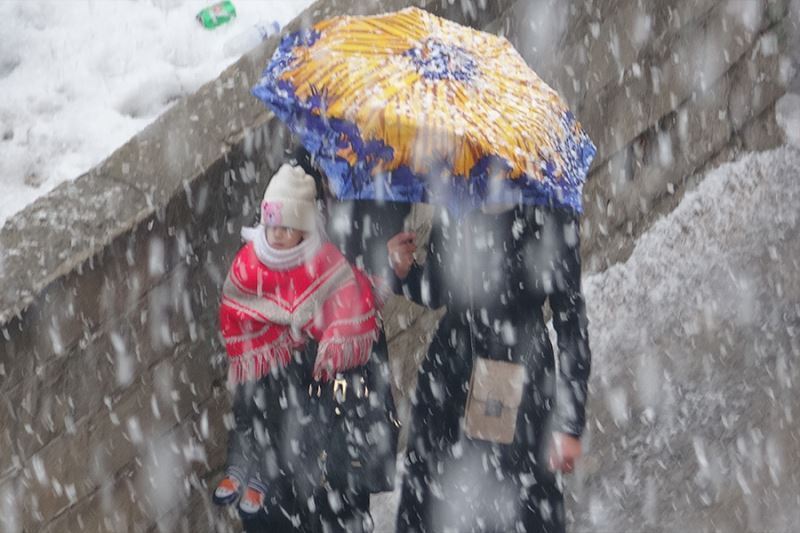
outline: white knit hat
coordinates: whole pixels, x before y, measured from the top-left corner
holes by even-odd
[[[261,223],[267,226],[282,226],[308,232],[314,231],[316,224],[316,186],[313,178],[307,174],[301,167],[284,164],[271,179],[266,189],[261,206]]]

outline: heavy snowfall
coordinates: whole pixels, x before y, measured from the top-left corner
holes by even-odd
[[[643,531],[658,525],[672,531],[724,531],[743,520],[754,531],[789,532],[800,522],[800,458],[796,433],[800,409],[800,240],[800,77],[775,106],[775,120],[782,130],[784,145],[767,151],[747,153],[707,171],[673,211],[659,219],[637,239],[630,257],[600,273],[585,273],[583,280],[593,355],[589,410],[583,460],[574,476],[564,480],[568,496],[573,531]],[[0,32],[0,225],[35,199],[92,168],[176,102],[219,74],[254,43],[247,36],[254,24],[285,24],[311,4],[311,0],[237,0],[238,20],[214,30],[201,28],[193,16],[209,2],[157,0],[138,2],[4,0]],[[372,509],[377,532],[392,532],[398,492],[373,496]],[[0,492],[0,531],[19,532],[18,498]],[[729,501],[742,516],[733,519],[715,504]]]

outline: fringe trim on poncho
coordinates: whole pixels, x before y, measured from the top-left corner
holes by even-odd
[[[331,243],[324,243],[312,259],[298,266],[285,270],[270,269],[260,261],[251,242],[245,245],[236,256],[224,285],[220,313],[220,325],[230,362],[229,381],[234,384],[260,379],[277,369],[289,365],[295,351],[302,348],[308,338],[320,341],[314,368],[314,379],[328,380],[338,372],[365,364],[371,355],[372,343],[377,339],[379,326],[374,297],[367,276],[350,266],[338,250]]]

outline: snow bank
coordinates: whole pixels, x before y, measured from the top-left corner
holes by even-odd
[[[693,192],[688,193],[677,208],[640,237],[629,260],[584,280],[593,355],[590,439],[595,441],[587,458],[589,477],[577,483],[582,496],[578,530],[635,530],[644,524],[671,524],[666,530],[698,530],[713,523],[724,530],[790,530],[792,521],[800,518],[796,505],[798,457],[791,451],[797,438],[794,419],[800,404],[792,385],[800,378],[796,332],[800,314],[800,151],[791,146],[749,155],[711,171]]]
[[[689,192],[674,211],[658,221],[637,241],[635,250],[628,261],[585,279],[585,291],[591,320],[592,346],[602,357],[611,345],[622,344],[643,352],[649,351],[647,337],[679,335],[700,325],[681,324],[682,319],[706,320],[710,311],[716,320],[745,325],[764,317],[767,310],[758,308],[755,290],[744,272],[736,272],[737,268],[745,269],[754,262],[780,254],[784,240],[791,237],[800,220],[800,151],[791,147],[783,147],[772,151],[747,154],[736,162],[725,164],[711,171],[694,191]],[[612,359],[596,366],[595,378],[601,377],[619,362]],[[699,307],[706,315],[691,316]],[[719,291],[724,285],[732,292]]]
[[[783,130],[786,142],[796,147],[800,148],[800,94],[789,93],[780,98],[776,104],[775,112],[776,114],[776,121]]]
[[[0,27],[0,161],[0,227],[7,218],[63,181],[73,179],[93,167],[152,121],[178,99],[195,91],[239,58],[231,54],[230,43],[256,23],[276,21],[283,26],[309,5],[313,0],[233,0],[239,14],[235,22],[207,31],[195,19],[195,14],[213,0],[153,0],[136,2],[79,0],[44,1],[8,0],[3,2],[3,22]]]

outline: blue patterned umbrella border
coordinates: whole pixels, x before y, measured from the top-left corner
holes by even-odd
[[[300,140],[315,159],[327,177],[332,191],[339,198],[345,200],[378,200],[439,203],[458,214],[488,204],[510,204],[547,205],[582,212],[582,187],[597,149],[582,129],[579,136],[567,135],[556,148],[565,162],[560,178],[555,177],[556,164],[550,159],[540,156],[543,181],[524,174],[515,179],[491,180],[496,171],[510,168],[509,162],[498,156],[483,157],[472,169],[469,176],[448,175],[446,160],[440,163],[441,174],[434,177],[415,173],[406,165],[389,172],[374,172],[376,166],[393,158],[393,148],[380,141],[364,141],[355,123],[325,115],[327,102],[323,92],[314,93],[306,102],[298,97],[292,84],[280,78],[283,72],[291,66],[295,47],[311,47],[320,34],[311,28],[285,35],[252,93],[274,112]],[[568,110],[562,117],[564,131],[573,131],[576,119]],[[343,148],[350,148],[358,157],[353,165],[336,153]]]

